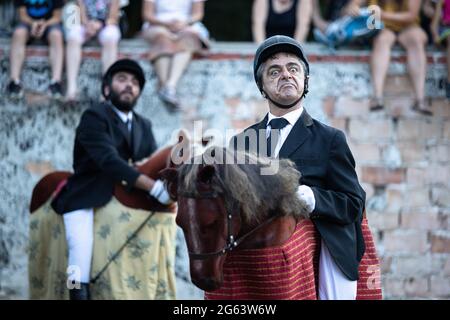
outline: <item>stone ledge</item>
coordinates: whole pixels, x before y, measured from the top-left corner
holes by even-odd
[[[317,43],[306,43],[305,49],[311,62],[365,63],[369,63],[370,59],[370,50],[366,48],[352,48],[348,47],[332,52],[326,47]],[[194,59],[222,60],[252,59],[257,47],[256,43],[246,42],[212,42],[211,50],[203,56],[196,55]],[[121,40],[119,52],[121,57],[127,57],[141,60],[146,58],[148,48],[148,44],[142,39],[136,38]],[[427,59],[428,63],[437,64],[446,64],[446,53],[433,47],[427,47]],[[83,56],[100,60],[101,54],[99,46],[95,42],[91,42],[83,47]],[[45,57],[49,54],[47,46],[39,44],[34,44],[27,47],[27,56]],[[397,46],[393,50],[391,62],[406,63],[406,53],[401,47]],[[10,39],[6,38],[0,38],[0,59],[9,53]]]

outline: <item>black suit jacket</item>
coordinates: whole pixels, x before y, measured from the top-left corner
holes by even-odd
[[[315,197],[315,208],[311,215],[311,219],[323,239],[335,261],[345,275],[351,280],[358,280],[358,267],[365,249],[361,226],[362,217],[365,204],[365,193],[359,183],[355,169],[355,162],[343,132],[312,119],[304,109],[302,115],[295,124],[281,148],[279,154],[279,158],[287,158],[295,162],[297,168],[301,173],[300,183],[311,187]],[[244,145],[246,150],[256,150],[248,143],[237,143],[237,139],[243,139],[244,135],[249,135],[249,130],[256,130],[256,138],[260,139],[259,130],[263,130],[260,135],[265,138],[267,115],[261,122],[249,127],[231,140],[231,147],[236,149]],[[266,150],[260,153],[265,155]]]
[[[68,180],[66,185],[52,202],[52,207],[56,212],[61,214],[79,209],[103,206],[111,199],[115,183],[119,182],[131,189],[140,173],[130,164],[151,155],[157,148],[150,121],[133,112],[131,142],[127,138],[127,130],[123,122],[107,102],[95,105],[84,111],[76,131],[73,155],[73,165],[74,173]]]

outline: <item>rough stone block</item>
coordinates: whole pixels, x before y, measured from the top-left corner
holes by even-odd
[[[427,233],[423,231],[415,230],[395,230],[391,231],[385,231],[384,236],[383,242],[386,253],[425,253],[429,249],[429,245],[427,243]]]
[[[393,127],[391,121],[387,119],[359,120],[361,119],[351,119],[349,124],[349,128],[350,136],[354,141],[368,142],[375,141],[379,141],[386,140],[391,138],[393,133]]]
[[[434,253],[450,253],[450,231],[445,231],[447,232],[441,231],[443,232],[433,232],[431,235],[431,251]]]
[[[335,105],[335,109],[334,113],[335,117],[339,118],[343,117],[344,118],[349,117],[353,118],[358,117],[362,117],[367,115],[369,111],[369,99],[356,99],[350,96],[344,95],[338,98]]]
[[[398,184],[404,182],[406,178],[406,169],[399,169],[391,170],[387,168],[383,167],[374,167],[362,166],[362,181],[376,185]]]
[[[427,141],[430,140],[437,140],[441,138],[442,121],[438,120],[409,119],[401,119],[398,121],[397,138],[400,140]]]
[[[436,276],[432,276],[431,279],[431,292],[433,292],[433,296],[435,297],[446,298],[450,298],[450,277]]]

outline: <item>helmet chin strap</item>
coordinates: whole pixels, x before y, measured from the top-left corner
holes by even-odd
[[[271,102],[278,107],[282,109],[289,109],[298,104],[303,97],[303,96],[298,99],[292,103],[290,104],[282,104],[278,102],[277,102],[272,99],[263,91],[263,96],[269,100]]]

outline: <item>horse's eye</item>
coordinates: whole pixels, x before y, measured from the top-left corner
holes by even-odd
[[[202,228],[208,229],[210,229],[208,230],[213,229],[217,227],[218,221],[217,219],[211,219],[213,220],[205,221],[204,221],[203,225],[202,223]]]

